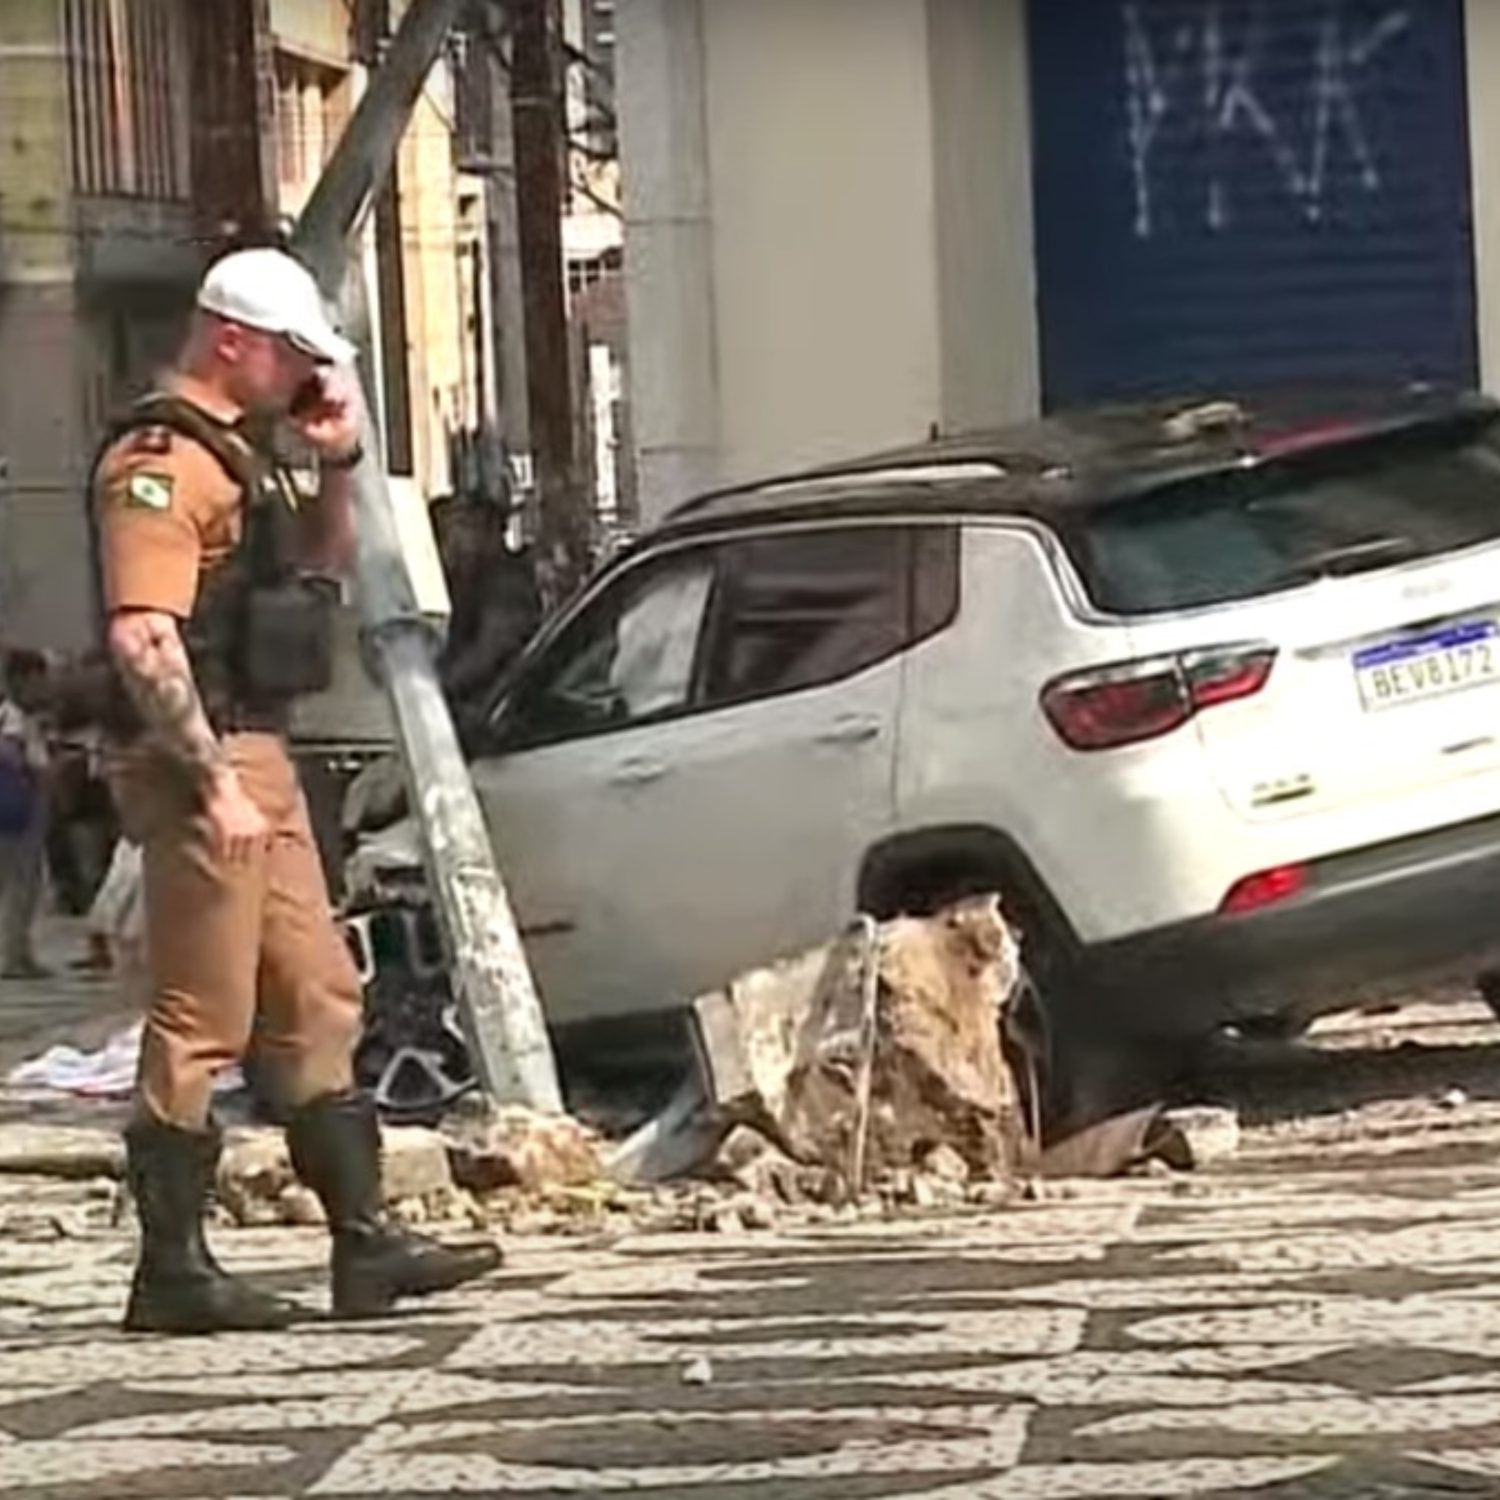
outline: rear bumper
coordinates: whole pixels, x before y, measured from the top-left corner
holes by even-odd
[[[1479,968],[1500,961],[1500,817],[1494,817],[1327,859],[1311,866],[1308,888],[1297,897],[1249,915],[1206,917],[1083,950],[1075,992],[1089,1019],[1111,1029],[1156,1036],[1193,1036],[1238,1018],[1293,1012],[1308,1015],[1394,995],[1417,984],[1453,977],[1472,979]]]

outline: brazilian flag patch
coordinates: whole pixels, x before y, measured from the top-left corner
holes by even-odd
[[[129,480],[126,497],[126,504],[136,507],[160,511],[169,509],[172,498],[174,482],[170,475],[141,472],[132,475]]]

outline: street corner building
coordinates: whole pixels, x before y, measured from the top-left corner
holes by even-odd
[[[141,393],[177,350],[198,278],[213,255],[233,244],[264,239],[301,210],[365,87],[381,40],[402,7],[308,0],[7,0],[0,7],[0,98],[7,121],[0,164],[0,636],[61,650],[82,647],[91,637],[85,479],[107,418]],[[454,54],[434,68],[403,139],[394,187],[383,198],[354,260],[369,327],[360,362],[370,371],[392,484],[411,502],[431,501],[457,486],[458,454],[483,422],[495,388],[486,326],[494,315],[488,279],[484,183],[466,170],[464,141],[454,126],[460,82]],[[342,728],[375,708],[363,700],[329,717]]]
[[[656,513],[697,489],[1053,410],[1125,396],[1223,393],[1320,382],[1490,384],[1500,380],[1500,131],[1500,6],[1476,0],[621,0],[616,15],[635,425],[645,506]]]

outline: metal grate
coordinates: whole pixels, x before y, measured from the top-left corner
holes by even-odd
[[[183,0],[64,0],[69,80],[69,99],[75,188],[81,195],[130,197],[179,202],[189,198],[189,61]]]

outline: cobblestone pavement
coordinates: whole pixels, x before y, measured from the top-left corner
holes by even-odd
[[[517,1496],[733,1497],[737,1500],[1135,1496],[1375,1497],[1500,1494],[1500,1110],[1494,1049],[1478,1048],[1414,1082],[1425,1091],[1461,1075],[1465,1094],[1415,1107],[1380,1087],[1361,1058],[1326,1065],[1360,1080],[1361,1097],[1287,1121],[1265,1115],[1229,1169],[1204,1176],[1054,1186],[1044,1201],[984,1214],[808,1227],[776,1233],[517,1242],[501,1277],[388,1322],[347,1327],[317,1322],[282,1335],[183,1340],[123,1337],[113,1330],[128,1276],[129,1240],[110,1231],[38,1243],[0,1239],[0,1492],[35,1497]],[[225,1258],[319,1307],[321,1236],[288,1230],[220,1233]],[[11,1183],[0,1196],[0,1212],[23,1196],[34,1211],[72,1189]],[[712,1362],[707,1384],[683,1378],[700,1355]]]

